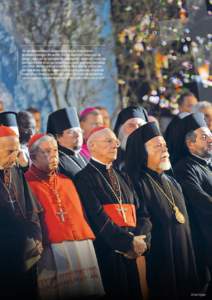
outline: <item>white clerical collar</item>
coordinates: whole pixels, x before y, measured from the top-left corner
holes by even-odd
[[[97,162],[102,165],[106,166],[106,169],[109,169],[111,167],[112,163],[108,164],[106,164],[100,161],[93,157],[91,157],[91,159]]]
[[[77,150],[72,150],[76,156],[78,156],[81,150],[81,149]]]

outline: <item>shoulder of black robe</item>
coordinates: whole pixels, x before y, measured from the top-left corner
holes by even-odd
[[[24,283],[22,282],[23,278],[22,275],[24,271],[24,260],[25,246],[27,235],[26,228],[24,220],[17,218],[8,202],[8,196],[5,189],[1,177],[0,180],[0,237],[1,241],[0,254],[0,285],[1,297],[5,298],[17,293],[19,289],[19,285]],[[10,291],[11,287],[15,291]]]
[[[147,198],[151,198],[152,196],[151,194],[152,190],[152,186],[149,180],[147,173],[149,173],[148,169],[146,168],[144,168],[140,173],[139,177],[136,181],[136,183],[134,180],[134,186],[136,191],[138,195],[140,195],[142,199],[144,199],[145,202],[145,197]],[[184,197],[182,189],[180,185],[175,179],[174,177],[163,173],[163,175],[169,184],[172,191],[173,192],[175,193],[176,197],[178,197],[183,204],[184,209],[185,208]],[[154,173],[154,172],[150,172],[150,174],[161,186],[161,178],[160,180],[161,175],[159,176],[152,176],[152,173]]]
[[[80,157],[76,157],[74,154],[74,152],[66,148],[60,146],[60,145],[58,146],[59,152],[59,172],[65,175],[71,179],[73,180],[73,179],[77,173],[83,169],[86,165],[88,161],[87,160],[87,159],[83,157],[79,154]]]
[[[180,183],[183,188],[183,190],[188,199],[195,199],[194,204],[198,205],[200,210],[204,208],[209,210],[208,213],[211,211],[212,214],[212,184],[211,167],[206,165],[208,164],[201,159],[190,154],[186,157],[180,160],[174,167],[174,173],[177,179]]]
[[[40,215],[42,212],[42,208],[33,195],[28,185],[24,176],[23,171],[21,168],[17,167],[13,167],[12,170],[12,180],[14,183],[15,191],[22,210],[25,215],[25,220],[27,228],[28,236],[33,238],[36,239],[41,240],[42,238],[40,222]]]
[[[192,232],[194,239],[194,243],[201,272],[204,280],[205,275],[204,264],[208,264],[212,265],[212,241],[211,237],[212,219],[212,180],[211,171],[210,167],[206,165],[206,162],[196,157],[189,155],[177,163],[174,168],[174,172],[177,179],[181,184],[185,197],[189,215],[191,224]],[[201,163],[203,166],[202,168]]]
[[[16,217],[13,212],[11,208],[7,204],[8,199],[7,199],[6,195],[1,188],[0,193],[0,238],[1,238],[0,257],[1,264],[0,273],[2,273],[2,267],[6,273],[6,271],[14,259],[15,265],[10,266],[15,269],[16,263],[20,263],[20,258],[22,262],[21,268],[19,270],[24,269],[24,250],[27,232],[26,231],[26,227],[23,221]],[[19,251],[19,255],[17,257],[16,255]],[[2,263],[4,263],[5,269],[2,264]]]
[[[105,244],[105,252],[107,248],[126,252],[131,249],[131,245],[133,237],[132,233],[136,235],[143,234],[149,235],[151,224],[143,211],[137,207],[137,217],[138,223],[136,228],[119,227],[112,221],[104,211],[103,208],[104,203],[117,203],[116,199],[97,171],[89,164],[84,169],[77,174],[74,180],[79,194],[89,220],[89,222],[96,236],[96,239]],[[132,203],[136,205],[133,195],[123,178],[117,173],[121,187],[122,192],[124,196],[124,203]]]

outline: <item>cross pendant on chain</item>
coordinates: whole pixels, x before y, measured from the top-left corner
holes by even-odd
[[[14,204],[16,201],[17,200],[13,200],[10,198],[11,199],[7,202],[11,204],[9,205],[11,205],[13,210],[15,210],[15,208]]]
[[[122,215],[123,218],[126,224],[127,220],[125,212],[127,212],[127,208],[123,208],[123,207],[120,203],[120,207],[116,209],[119,211],[118,212],[122,214]]]
[[[59,216],[61,220],[61,222],[64,222],[65,220],[64,216],[66,215],[64,214],[68,214],[64,211],[63,210],[61,207],[57,213],[56,211],[56,215],[60,215]]]

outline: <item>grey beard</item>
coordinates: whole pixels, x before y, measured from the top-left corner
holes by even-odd
[[[160,169],[164,171],[166,171],[170,169],[171,168],[171,164],[170,161],[165,161],[167,162],[161,162],[159,165]]]
[[[120,142],[121,142],[120,146],[122,150],[124,150],[125,152],[127,143],[128,136],[124,136]]]

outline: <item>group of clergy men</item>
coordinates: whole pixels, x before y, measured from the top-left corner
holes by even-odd
[[[14,299],[19,296],[23,299],[62,299],[88,298],[119,299],[172,299],[177,300],[197,297],[211,299],[212,253],[212,178],[211,174],[212,152],[212,136],[202,113],[190,113],[179,119],[176,125],[176,131],[168,139],[175,159],[171,166],[167,144],[156,123],[148,121],[148,113],[140,106],[130,106],[119,112],[114,131],[103,125],[97,108],[85,109],[79,117],[74,106],[55,111],[48,116],[47,129],[45,134],[37,133],[32,136],[27,143],[29,159],[28,166],[22,166],[19,159],[20,147],[16,112],[0,112],[0,236],[2,241],[0,249],[0,296]]]

